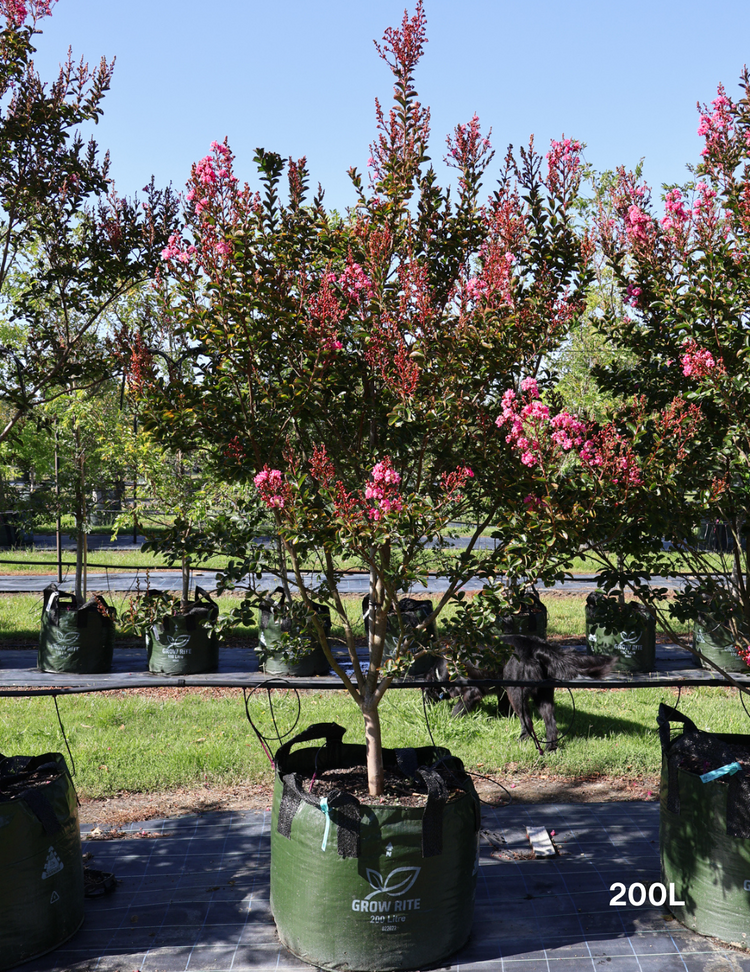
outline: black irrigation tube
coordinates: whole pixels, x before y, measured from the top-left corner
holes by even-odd
[[[143,678],[139,676],[132,680],[34,688],[29,686],[0,687],[0,698],[69,695],[99,692],[171,687],[186,688],[247,688],[310,689],[322,691],[343,690],[343,683],[328,677],[270,679],[261,676],[232,678],[191,676],[168,679],[157,676]],[[600,679],[549,680],[505,680],[458,679],[451,682],[400,680],[394,681],[389,688],[397,689],[421,689],[439,686],[480,686],[490,688],[511,687],[549,687],[563,689],[589,689],[685,687],[728,687],[730,683],[720,678],[709,676],[704,678],[690,677],[678,677],[604,680]],[[735,680],[750,686],[750,675]]]

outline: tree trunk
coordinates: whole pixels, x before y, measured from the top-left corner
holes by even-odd
[[[188,555],[183,555],[182,560],[182,588],[181,609],[185,614],[189,610],[190,592],[190,561]]]
[[[76,423],[75,430],[76,468],[76,507],[75,511],[76,529],[76,556],[75,595],[80,606],[85,602],[87,585],[86,554],[87,539],[86,534],[86,521],[87,517],[86,494],[85,457],[81,441],[79,428]]]
[[[381,796],[384,791],[384,773],[380,722],[377,704],[372,705],[363,701],[362,710],[365,726],[366,748],[366,765],[368,780],[368,791],[371,796]]]

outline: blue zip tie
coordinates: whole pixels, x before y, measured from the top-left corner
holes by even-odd
[[[742,770],[740,763],[736,761],[706,773],[700,776],[701,782],[706,783],[725,775],[732,775]]]
[[[320,808],[326,818],[326,821],[321,849],[321,851],[325,852],[330,829],[330,823],[331,823],[327,798],[323,797],[320,800]]]

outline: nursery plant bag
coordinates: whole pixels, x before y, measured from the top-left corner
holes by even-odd
[[[413,632],[433,611],[433,603],[429,600],[422,600],[405,597],[399,600],[399,609],[405,633]],[[400,630],[398,618],[393,608],[391,608],[386,633],[383,660],[395,657],[399,643]],[[416,634],[409,647],[412,654],[416,654],[425,648],[437,648],[437,638],[434,620],[424,629]],[[410,676],[421,676],[431,669],[435,659],[434,655],[426,654],[415,660],[406,673]],[[369,634],[369,594],[362,598],[362,610],[365,634]]]
[[[750,945],[750,779],[745,771],[750,764],[750,735],[712,733],[698,730],[692,721],[674,708],[661,704],[658,716],[662,753],[660,809],[660,854],[664,887],[674,886],[674,900],[685,903],[669,906],[677,919],[699,934],[714,936],[726,942]],[[700,777],[736,763],[742,767],[739,771],[704,781]],[[676,723],[683,730],[678,736],[671,735]]]
[[[57,947],[73,935],[81,925],[84,917],[84,881],[76,796],[63,756],[57,752],[35,756],[0,757],[0,933],[0,970],[8,969]]]
[[[99,595],[79,607],[75,594],[62,592],[54,584],[47,587],[44,592],[37,666],[41,671],[87,674],[105,673],[111,671],[115,632],[115,610]]]
[[[719,666],[725,671],[735,673],[746,673],[750,671],[750,667],[738,654],[735,638],[730,630],[719,621],[709,615],[701,615],[694,621],[693,636],[693,647]],[[746,644],[750,639],[745,639]]]
[[[270,900],[280,939],[296,956],[315,966],[336,970],[387,970],[420,968],[448,957],[466,942],[472,925],[478,857],[479,803],[461,762],[439,747],[383,751],[386,767],[399,767],[405,775],[425,782],[429,795],[425,807],[362,805],[354,795],[338,789],[328,794],[326,806],[301,781],[329,769],[364,765],[365,747],[341,743],[345,730],[334,723],[315,724],[278,749],[271,834]],[[326,740],[321,744],[291,752],[296,743]]]
[[[146,642],[148,657],[149,672],[173,675],[190,675],[217,671],[219,660],[219,642],[216,633],[210,625],[218,616],[218,605],[202,588],[195,586],[195,600],[187,614],[170,615],[153,625],[146,633]]]
[[[629,602],[623,607],[614,599],[595,591],[588,595],[585,609],[587,650],[591,654],[619,655],[615,671],[650,672],[655,668],[656,620],[642,605]]]
[[[534,636],[546,641],[548,613],[546,607],[535,590],[527,590],[524,595],[525,604],[522,610],[511,615],[498,618],[497,627],[500,634],[517,634]]]
[[[292,631],[294,622],[285,609],[285,593],[280,587],[273,594],[279,596],[275,601],[273,595],[260,611],[259,634],[259,662],[261,670],[267,674],[303,677],[328,674],[330,669],[329,663],[318,639],[313,635],[310,640],[310,651],[295,660],[284,653],[284,634]],[[330,634],[331,626],[330,611],[325,605],[313,603],[314,609],[323,622],[326,633]]]

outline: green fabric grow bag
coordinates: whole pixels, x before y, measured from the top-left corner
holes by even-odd
[[[218,670],[219,658],[219,642],[216,633],[210,625],[218,616],[218,605],[201,587],[195,587],[196,598],[187,614],[170,615],[155,624],[146,633],[146,642],[149,672],[173,675],[188,675],[214,672]]]
[[[599,590],[588,595],[585,608],[587,649],[590,654],[620,655],[615,671],[651,672],[655,670],[656,619],[641,605],[630,601],[623,607],[617,598],[604,596]]]
[[[0,941],[0,970],[8,969],[41,955],[62,944],[78,930],[84,918],[84,889],[81,845],[75,792],[63,756],[57,752],[34,757],[0,757]]]
[[[295,660],[284,653],[284,635],[292,631],[293,621],[285,612],[285,595],[283,589],[277,588],[273,595],[280,595],[276,601],[272,595],[265,606],[259,611],[259,645],[258,652],[260,669],[267,674],[306,677],[329,674],[330,666],[319,640],[313,635],[310,640],[311,650]],[[323,621],[326,633],[330,635],[331,627],[330,611],[326,606],[314,603],[314,608]]]
[[[433,613],[433,601],[405,597],[399,600],[399,609],[405,633],[412,631]],[[388,618],[383,661],[394,658],[399,647],[400,629],[398,618],[392,607]],[[436,627],[434,621],[416,635],[409,649],[414,655],[424,648],[437,648],[437,640]],[[416,659],[406,672],[408,676],[422,676],[433,668],[435,655],[426,654]],[[365,634],[369,634],[369,594],[362,598],[362,612]]]
[[[106,673],[111,671],[115,632],[115,610],[99,595],[80,607],[74,594],[60,592],[54,583],[45,589],[44,594],[37,665],[41,671],[86,674]]]
[[[693,635],[693,647],[725,671],[735,673],[749,673],[750,668],[739,655],[736,648],[734,637],[729,629],[710,616],[701,616],[694,622]]]
[[[663,885],[674,885],[674,900],[685,903],[670,906],[675,918],[699,934],[714,936],[726,942],[750,945],[750,781],[744,770],[703,783],[700,778],[702,774],[743,759],[750,760],[750,735],[706,733],[697,729],[691,720],[663,703],[659,709],[658,723],[662,747],[662,770],[660,804],[660,851]],[[675,737],[669,733],[673,723],[681,723],[684,731]]]
[[[414,808],[383,805],[364,806],[351,794],[339,789],[328,794],[326,808],[301,780],[329,769],[364,765],[365,746],[342,744],[344,729],[334,724],[315,724],[278,750],[271,833],[270,903],[281,941],[298,957],[314,966],[336,970],[391,970],[420,968],[447,958],[467,941],[472,925],[478,858],[479,805],[474,789],[459,760],[437,747],[384,751],[384,763],[425,784],[429,795],[425,807]],[[291,752],[296,743],[323,739],[326,743]],[[449,793],[445,779],[462,787]]]

